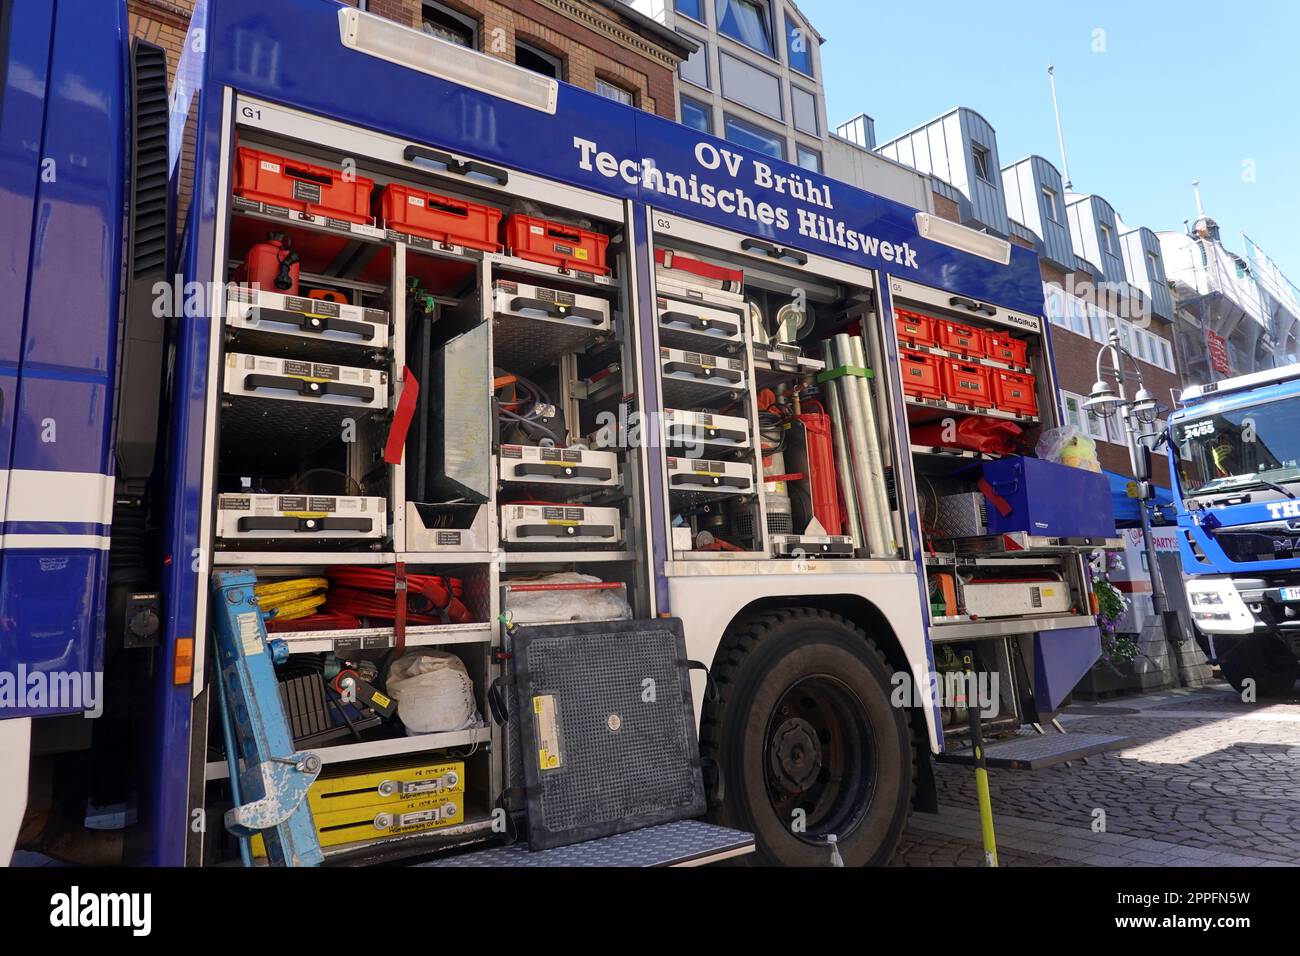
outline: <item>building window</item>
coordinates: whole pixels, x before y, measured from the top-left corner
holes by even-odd
[[[683,96],[681,100],[680,111],[682,124],[703,133],[712,134],[712,110],[709,106]]]
[[[1107,420],[1086,409],[1084,411],[1085,417],[1086,429],[1089,436],[1096,441],[1110,441],[1107,425]]]
[[[515,48],[515,59],[516,65],[558,80],[564,79],[562,61],[554,55],[537,47],[525,42],[517,41]]]
[[[811,30],[797,21],[787,12],[786,17],[787,55],[790,68],[810,77],[814,76],[813,69],[812,46],[815,41]]]
[[[804,169],[818,173],[822,172],[822,157],[820,152],[800,144],[796,144],[796,156],[797,164]]]
[[[976,175],[985,182],[992,183],[991,170],[991,152],[987,147],[972,143],[972,151]]]
[[[1114,252],[1111,227],[1104,223],[1099,223],[1099,229],[1101,240],[1101,246],[1103,253],[1113,255]]]
[[[1068,299],[1070,330],[1083,337],[1090,337],[1090,329],[1088,313],[1088,305],[1085,301],[1070,295]]]
[[[1066,319],[1065,294],[1061,286],[1054,284],[1045,284],[1045,314],[1052,324],[1063,327],[1069,327]]]
[[[1150,279],[1154,282],[1158,281],[1160,276],[1159,263],[1159,257],[1154,253],[1148,252],[1147,254]]]
[[[674,7],[677,13],[688,17],[702,23],[704,22],[703,0],[675,0]]]
[[[1062,416],[1065,424],[1074,426],[1086,432],[1087,430],[1082,397],[1063,390],[1060,393]]]
[[[774,74],[751,64],[752,58],[740,59],[720,50],[718,58],[720,88],[724,98],[777,120],[784,120],[786,111],[781,80]]]
[[[478,23],[473,19],[438,3],[425,2],[422,9],[422,29],[425,34],[434,36],[445,41],[473,49],[477,49],[477,39]]]
[[[1153,365],[1153,358],[1147,335],[1144,331],[1134,328],[1135,350],[1137,357],[1143,361]]]
[[[790,89],[792,109],[792,117],[795,129],[813,136],[820,136],[821,131],[818,120],[817,100],[815,95],[792,85]]]
[[[769,56],[774,56],[771,23],[771,9],[767,0],[715,0],[717,25],[719,32]]]
[[[679,74],[682,79],[704,89],[710,89],[708,54],[707,44],[693,37],[688,37],[698,44],[696,50],[679,64]]]
[[[1093,340],[1104,344],[1107,340],[1107,332],[1105,315],[1101,310],[1088,303],[1087,308],[1090,329]]]
[[[725,136],[729,141],[754,150],[777,159],[785,160],[785,136],[761,128],[728,114],[725,117]]]
[[[1060,223],[1058,208],[1058,197],[1055,191],[1047,187],[1043,187],[1042,192],[1048,221],[1056,223]]]
[[[633,93],[607,80],[597,77],[595,81],[595,92],[604,97],[630,106],[635,106],[635,99]]]

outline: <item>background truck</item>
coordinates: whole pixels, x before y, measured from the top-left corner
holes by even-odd
[[[1169,454],[1176,485],[1180,546],[1191,613],[1197,629],[1207,637],[1206,652],[1236,689],[1244,691],[1251,680],[1256,694],[1275,696],[1291,693],[1300,668],[1300,512],[1300,366],[1294,365],[1184,389],[1179,407],[1169,418]]]
[[[127,42],[122,4],[64,0],[51,4],[0,3],[7,49],[0,126],[6,308],[0,341],[5,497],[0,666],[41,684],[89,674],[91,694],[0,699],[0,744],[11,772],[0,786],[0,856],[14,845],[71,858],[202,866],[310,845],[302,860],[438,859],[515,839],[537,845],[629,828],[653,788],[664,820],[708,814],[723,842],[686,858],[825,865],[831,836],[849,865],[887,862],[911,809],[936,806],[932,760],[970,761],[971,710],[978,709],[991,765],[1030,768],[1112,747],[1120,738],[1041,732],[1100,650],[1084,556],[1116,544],[1105,479],[1016,453],[1059,417],[1038,263],[1034,253],[329,0],[200,0],[167,108],[164,64],[156,48]],[[576,715],[566,696],[636,678],[636,700]],[[979,696],[932,692],[969,670]],[[409,680],[443,689],[394,702]],[[648,685],[627,664],[664,671]]]

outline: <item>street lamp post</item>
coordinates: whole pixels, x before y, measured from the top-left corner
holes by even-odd
[[[1156,400],[1143,383],[1141,369],[1136,360],[1120,343],[1117,329],[1110,330],[1107,343],[1098,352],[1096,360],[1096,381],[1085,408],[1102,418],[1110,418],[1118,413],[1122,421],[1133,472],[1139,481],[1142,492],[1140,512],[1155,614],[1163,623],[1167,605],[1156,558],[1156,553],[1146,501],[1150,496],[1150,477],[1146,456],[1147,449],[1139,442],[1140,426],[1153,424],[1159,415]],[[1138,388],[1132,401],[1128,400],[1123,367],[1123,358],[1128,358],[1136,377]],[[1109,353],[1114,358],[1111,368],[1103,367],[1103,358]],[[1103,377],[1108,371],[1116,384],[1113,390]]]
[[[1133,471],[1141,490],[1139,510],[1152,594],[1153,613],[1152,628],[1161,633],[1151,635],[1155,640],[1173,644],[1185,683],[1194,684],[1204,683],[1203,667],[1198,668],[1199,648],[1188,647],[1175,613],[1170,611],[1160,572],[1147,502],[1153,496],[1150,483],[1149,448],[1140,441],[1141,426],[1154,424],[1158,416],[1158,407],[1154,396],[1144,385],[1140,366],[1132,354],[1120,344],[1118,330],[1110,329],[1107,342],[1098,352],[1096,360],[1096,381],[1085,408],[1104,419],[1119,415],[1123,425]],[[1132,399],[1128,398],[1123,362],[1126,358],[1131,366],[1137,383],[1137,389]],[[1109,367],[1103,366],[1103,359],[1109,354],[1114,361]],[[1114,380],[1114,388],[1106,381],[1106,374]]]

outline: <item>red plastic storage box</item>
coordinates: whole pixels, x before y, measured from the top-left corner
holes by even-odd
[[[575,227],[517,213],[506,221],[506,245],[514,256],[570,270],[574,270],[603,275],[610,271],[606,264],[606,252],[609,240],[607,236]]]
[[[989,368],[949,359],[943,359],[941,363],[941,373],[940,378],[944,397],[949,401],[957,404],[979,408],[989,408],[993,406]]]
[[[925,400],[943,400],[944,393],[940,378],[940,359],[930,354],[903,351],[899,357],[904,394],[913,398]]]
[[[938,344],[935,327],[937,322],[929,316],[903,309],[895,309],[896,332],[900,343],[913,346],[932,347]]]
[[[444,244],[461,246],[488,252],[498,252],[502,249],[498,240],[502,212],[495,208],[393,183],[384,188],[382,203],[382,213],[386,226],[395,231],[423,237]]]
[[[991,374],[994,404],[999,410],[1037,417],[1038,411],[1036,388],[1036,379],[1034,375],[1000,370],[993,370]]]
[[[1027,344],[1001,332],[985,331],[983,334],[986,357],[1001,362],[1022,367],[1027,366]]]
[[[370,212],[374,180],[357,175],[345,181],[342,171],[314,165],[241,146],[238,150],[235,194],[252,200],[283,206],[305,213],[334,218],[360,224],[371,224],[373,220]]]
[[[963,355],[975,357],[984,357],[985,347],[983,336],[980,330],[945,319],[936,320],[938,342],[940,347],[948,351]]]

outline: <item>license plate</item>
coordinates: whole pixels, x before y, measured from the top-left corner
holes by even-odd
[[[1300,587],[1285,587],[1281,589],[1281,599],[1287,602],[1296,601],[1300,601]]]

